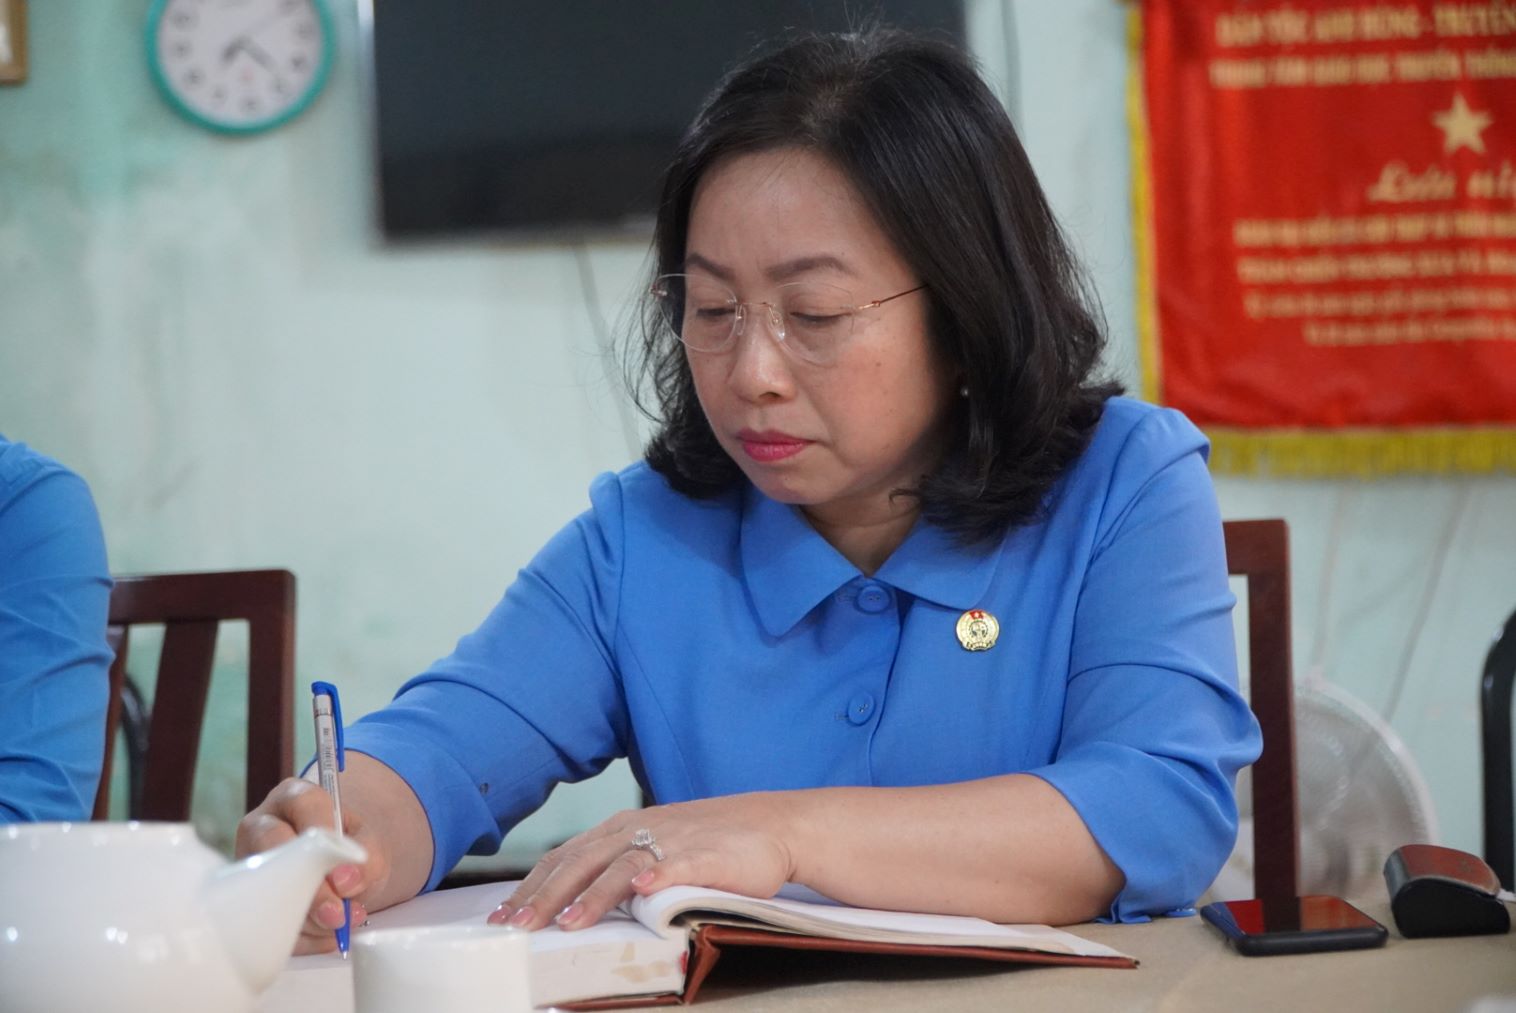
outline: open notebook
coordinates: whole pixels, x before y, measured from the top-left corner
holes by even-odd
[[[532,934],[532,992],[535,1005],[571,1005],[587,1008],[691,1002],[724,947],[752,945],[842,951],[956,956],[1021,963],[1135,967],[1134,958],[1064,931],[1037,925],[999,925],[974,918],[859,909],[837,904],[807,889],[789,885],[774,899],[756,899],[709,889],[673,887],[646,898],[637,897],[593,927],[568,933],[551,927]],[[339,957],[297,957],[259,1005],[259,1013],[274,1013],[319,1008],[328,1013],[352,1010],[351,970]],[[481,922],[512,890],[514,884],[498,883],[430,893],[370,917],[369,929]]]

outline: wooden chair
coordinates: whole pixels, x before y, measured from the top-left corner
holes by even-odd
[[[1511,889],[1516,875],[1513,859],[1513,795],[1512,692],[1516,677],[1516,612],[1512,612],[1487,653],[1481,683],[1481,757],[1482,765],[1484,858],[1506,889]]]
[[[125,713],[131,720],[126,732],[132,782],[140,786],[140,803],[134,797],[128,815],[134,819],[187,821],[219,623],[244,619],[249,625],[246,803],[250,810],[293,768],[292,698],[294,673],[295,577],[283,569],[117,577],[111,597],[108,638],[117,655],[110,669],[110,693],[105,734],[105,763],[94,809],[94,819],[107,819],[115,739]],[[163,624],[164,632],[151,713],[147,714],[127,677],[129,627],[140,624]]]
[[[1252,768],[1254,885],[1255,895],[1262,898],[1297,896],[1300,864],[1294,738],[1292,649],[1290,607],[1288,533],[1283,519],[1223,522],[1229,574],[1247,578],[1248,644],[1250,663],[1250,705],[1262,728],[1263,751]]]

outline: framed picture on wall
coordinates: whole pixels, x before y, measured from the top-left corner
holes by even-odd
[[[27,74],[26,21],[26,0],[0,0],[0,84],[16,84],[25,81]]]

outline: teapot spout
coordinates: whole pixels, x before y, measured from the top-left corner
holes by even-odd
[[[312,828],[277,848],[224,867],[212,873],[205,887],[205,906],[212,923],[216,926],[225,950],[252,995],[269,986],[283,968],[293,948],[298,932],[323,877],[340,864],[365,862],[367,854],[359,843],[324,829]]]

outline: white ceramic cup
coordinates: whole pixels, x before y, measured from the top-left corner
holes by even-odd
[[[379,929],[355,934],[352,944],[356,1013],[531,1013],[529,970],[529,933],[516,928],[481,923],[414,928]]]

